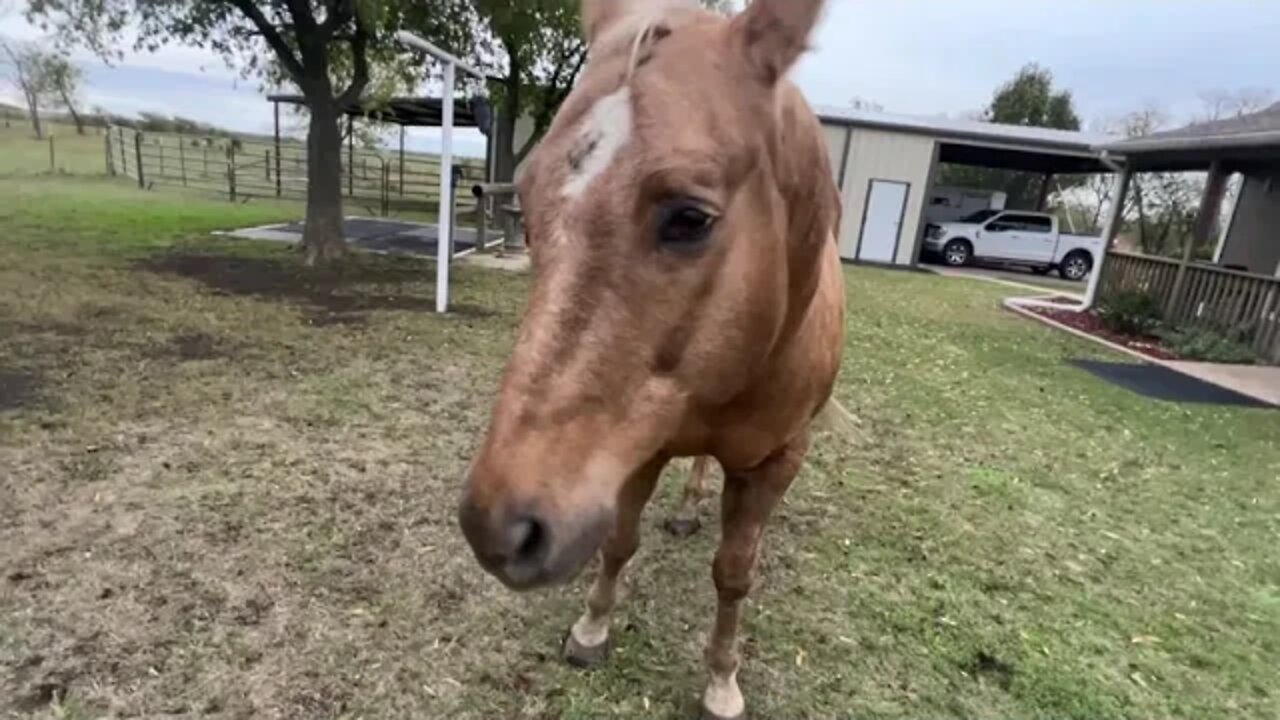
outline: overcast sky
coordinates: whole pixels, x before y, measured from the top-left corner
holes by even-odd
[[[815,49],[795,71],[795,78],[815,104],[842,105],[856,97],[876,102],[892,113],[961,115],[984,107],[995,88],[1028,62],[1037,62],[1054,71],[1058,84],[1074,92],[1079,113],[1090,123],[1153,104],[1178,120],[1198,112],[1202,91],[1249,88],[1280,89],[1280,1],[1256,0],[830,0],[827,15],[814,40]],[[256,82],[241,80],[214,55],[173,45],[153,54],[129,54],[123,62],[111,68],[85,54],[87,103],[123,113],[147,111],[181,115],[243,131],[267,132],[271,124],[270,106],[259,95]],[[41,36],[16,13],[0,19],[0,34],[34,40]],[[414,145],[433,144],[425,132],[417,137]],[[0,97],[16,98],[11,88],[1,87]]]

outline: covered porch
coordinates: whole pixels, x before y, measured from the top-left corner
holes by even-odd
[[[1259,113],[1105,145],[1101,150],[1120,164],[1104,239],[1109,249],[1092,281],[1086,303],[1090,305],[1122,290],[1139,290],[1158,299],[1166,322],[1179,327],[1204,327],[1235,336],[1248,343],[1262,361],[1280,365],[1280,104]],[[1205,172],[1207,177],[1189,240],[1184,242],[1180,257],[1163,257],[1113,249],[1113,243],[1123,224],[1123,213],[1135,174],[1152,172]],[[1241,176],[1240,191],[1227,216],[1223,205],[1230,178],[1237,173]],[[1211,247],[1214,229],[1225,226],[1210,261],[1195,259],[1195,249]]]

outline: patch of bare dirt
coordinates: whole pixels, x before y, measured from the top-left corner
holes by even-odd
[[[220,359],[235,356],[235,347],[228,341],[203,332],[178,333],[171,337],[166,343],[149,348],[145,354],[153,358],[175,358],[181,361],[191,361]]]
[[[34,373],[0,368],[0,411],[21,409],[28,406],[38,400],[43,383],[40,377]]]

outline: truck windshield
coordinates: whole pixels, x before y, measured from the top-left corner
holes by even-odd
[[[1003,211],[990,209],[984,209],[963,217],[960,221],[962,223],[975,224],[979,224],[984,222]]]

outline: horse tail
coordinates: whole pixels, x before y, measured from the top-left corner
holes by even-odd
[[[827,401],[815,416],[813,424],[817,428],[831,433],[850,442],[855,442],[864,438],[860,420],[842,405],[833,395]]]

